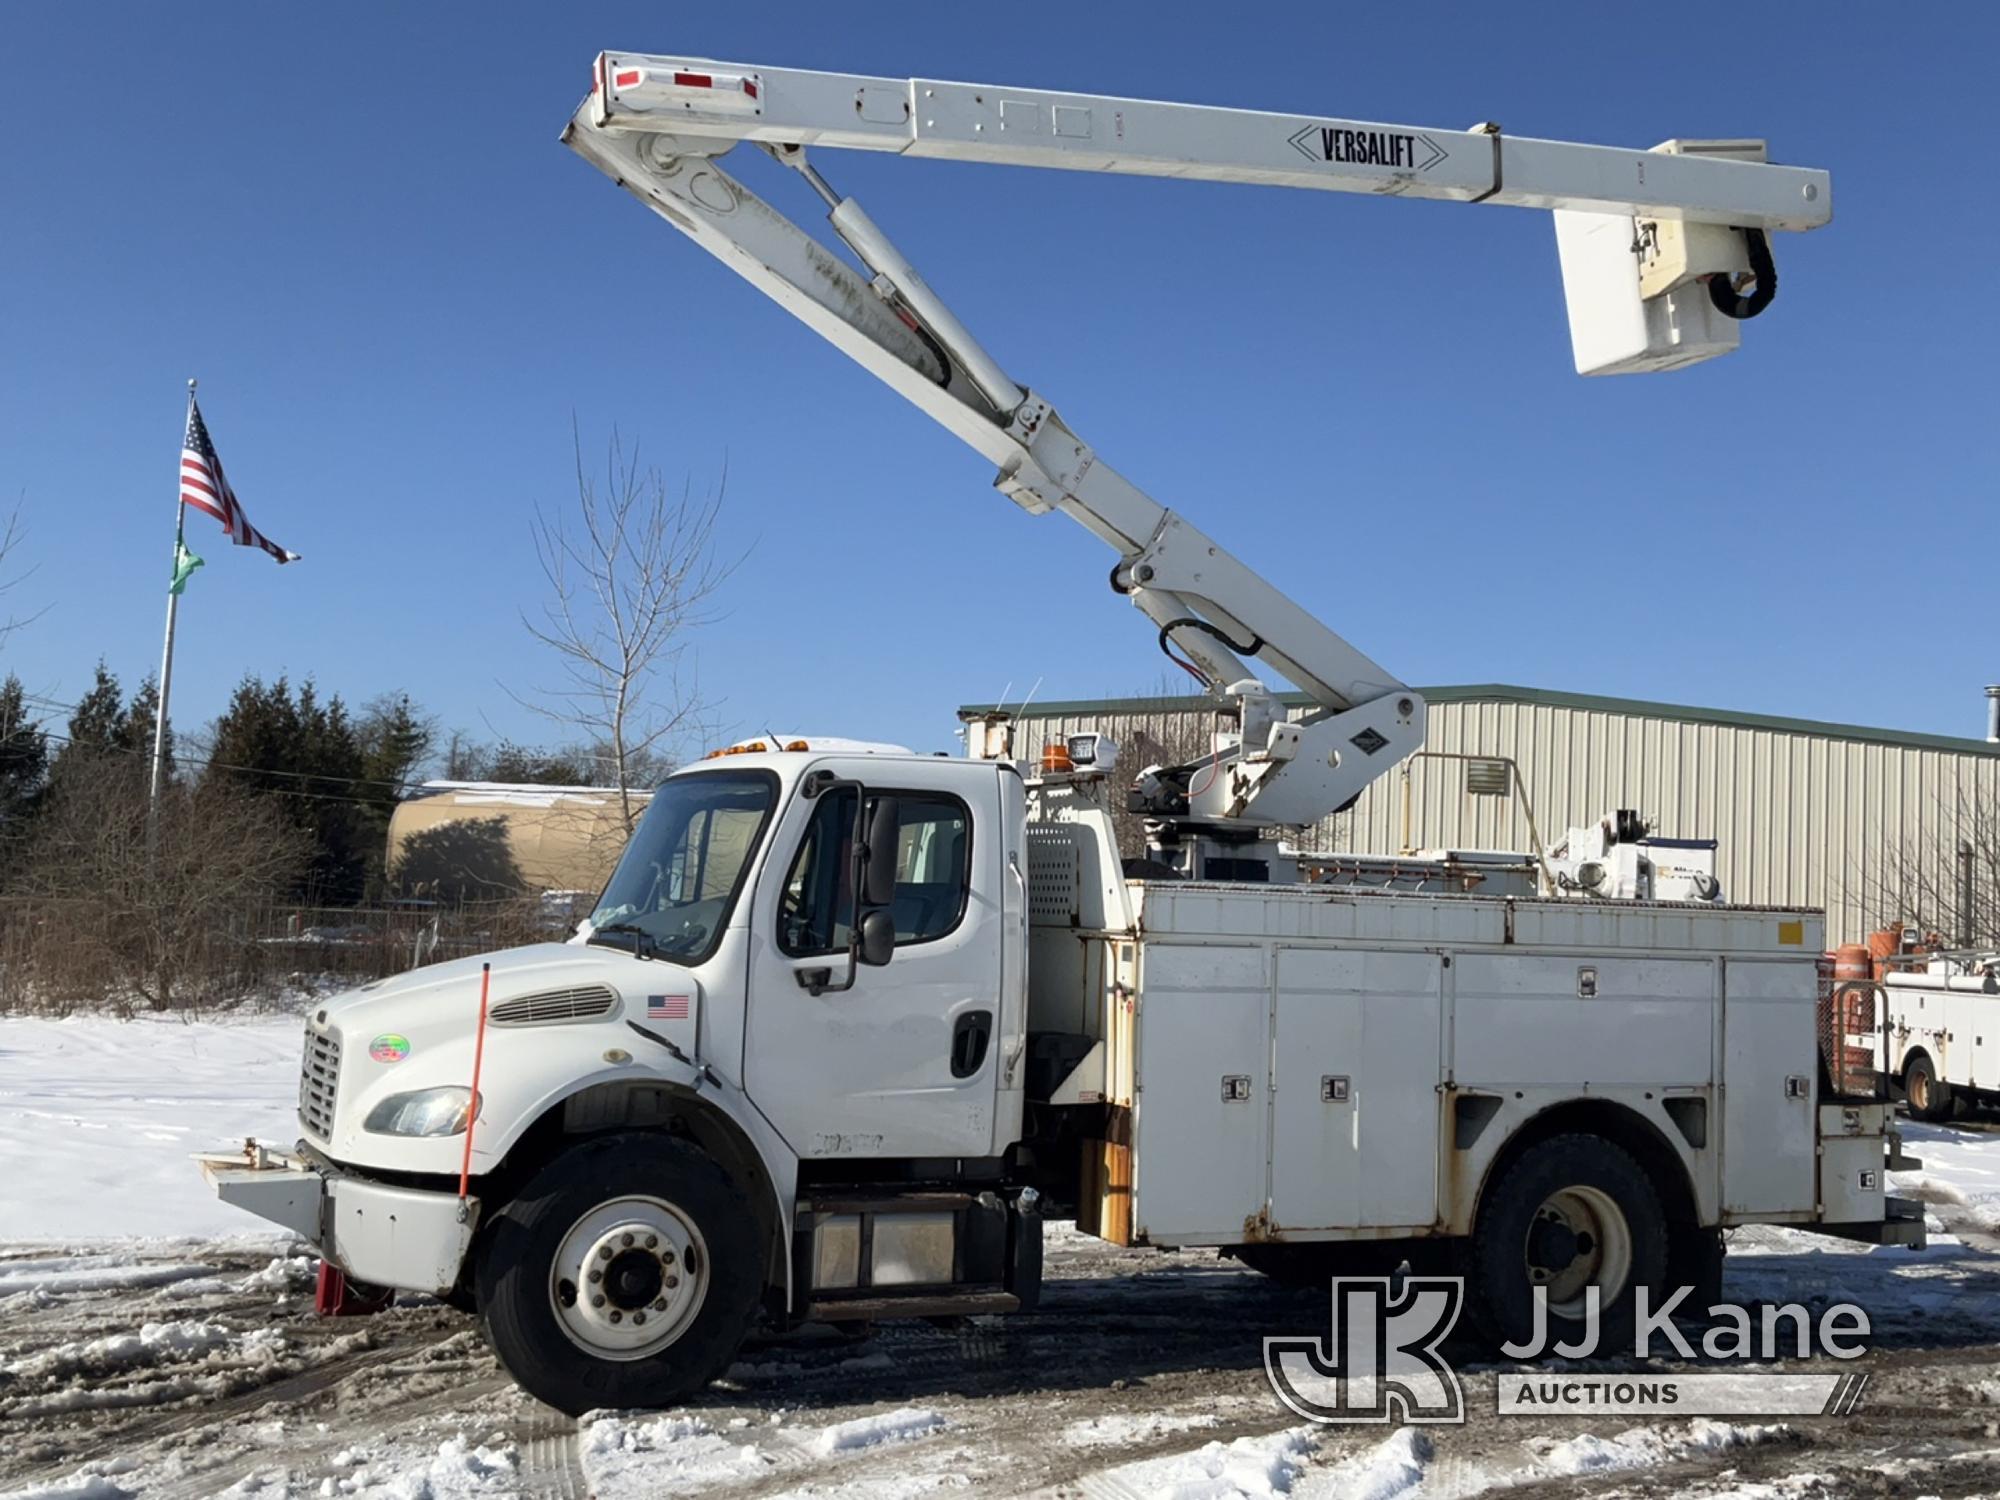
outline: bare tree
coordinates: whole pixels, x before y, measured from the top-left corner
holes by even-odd
[[[699,497],[686,482],[676,494],[656,469],[627,458],[614,433],[601,485],[587,471],[576,439],[576,505],[564,515],[538,509],[533,525],[534,544],[551,593],[538,615],[523,611],[523,623],[535,640],[556,657],[559,681],[517,701],[602,749],[604,763],[619,792],[622,819],[628,832],[637,814],[631,794],[642,775],[654,773],[701,722],[702,704],[688,655],[692,629],[709,620],[714,594],[736,565],[716,561],[714,542],[726,480]]]
[[[226,962],[227,950],[248,941],[245,918],[262,912],[296,880],[308,857],[308,843],[269,799],[210,776],[196,786],[170,782],[161,795],[155,879],[147,876],[148,787],[127,756],[106,752],[79,763],[54,787],[12,888],[36,910],[33,968],[44,987],[97,1001],[134,995],[154,1010],[180,1009],[199,1000],[201,987],[240,967]]]
[[[1874,925],[1911,924],[1953,946],[2000,947],[2000,809],[1972,797],[1950,799],[1940,796],[1899,838],[1880,838],[1854,886],[1867,920]]]
[[[5,573],[24,540],[25,531],[20,518],[20,508],[18,503],[15,509],[0,518],[0,576],[0,594],[9,593],[35,571],[32,566],[19,572]],[[4,642],[8,637],[46,612],[46,606],[25,618],[10,616],[0,621],[0,642]]]

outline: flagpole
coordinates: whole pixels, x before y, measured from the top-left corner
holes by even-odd
[[[165,763],[165,738],[167,730],[179,588],[170,588],[166,616],[161,670],[159,676],[146,834],[148,873],[152,871],[158,838],[159,804],[163,786]],[[174,570],[178,571],[184,543],[185,489],[177,487],[176,537],[174,551]],[[190,413],[195,399],[196,380],[191,377],[188,381]]]

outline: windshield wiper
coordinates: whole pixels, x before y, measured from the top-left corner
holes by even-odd
[[[594,929],[588,942],[594,943],[607,934],[630,935],[635,939],[631,949],[635,957],[646,960],[654,958],[659,941],[652,932],[638,924],[627,921],[619,921]]]

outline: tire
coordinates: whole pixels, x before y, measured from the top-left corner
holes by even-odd
[[[1907,1107],[1912,1117],[1931,1123],[1948,1121],[1953,1115],[1952,1087],[1937,1078],[1934,1066],[1926,1054],[1919,1053],[1910,1059],[1905,1068],[1904,1089]]]
[[[1722,1231],[1719,1227],[1683,1223],[1669,1225],[1667,1280],[1668,1293],[1685,1285],[1694,1289],[1681,1305],[1681,1311],[1691,1317],[1705,1319],[1708,1308],[1722,1301],[1725,1249]]]
[[[1583,1336],[1586,1288],[1600,1287],[1599,1351],[1607,1353],[1630,1341],[1638,1287],[1647,1286],[1653,1307],[1667,1295],[1668,1232],[1659,1197],[1642,1168],[1626,1151],[1599,1136],[1572,1133],[1534,1144],[1490,1183],[1483,1195],[1466,1258],[1468,1307],[1475,1327],[1492,1342],[1525,1343],[1533,1335],[1535,1284],[1547,1286],[1549,1342],[1577,1343]]]
[[[729,1365],[750,1325],[765,1281],[756,1216],[744,1193],[714,1160],[685,1141],[655,1134],[620,1134],[592,1139],[564,1151],[542,1167],[496,1218],[484,1239],[477,1270],[478,1301],[486,1333],[503,1367],[533,1397],[571,1416],[599,1407],[652,1408],[672,1404],[706,1385]]]

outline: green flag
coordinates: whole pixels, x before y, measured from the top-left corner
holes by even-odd
[[[169,594],[180,595],[194,571],[204,565],[203,560],[186,547],[185,543],[177,538],[175,559]]]

